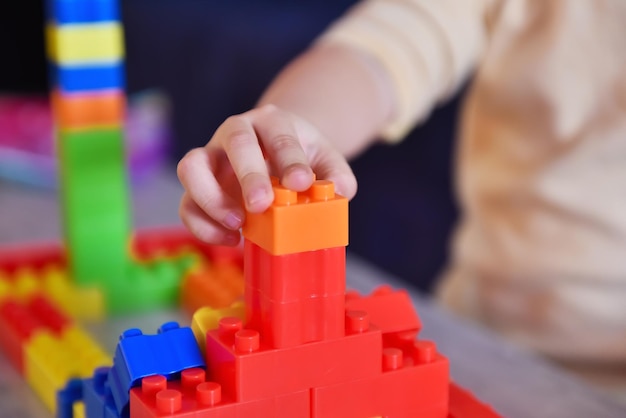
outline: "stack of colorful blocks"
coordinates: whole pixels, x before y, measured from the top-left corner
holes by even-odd
[[[57,124],[57,149],[60,162],[61,196],[63,208],[66,245],[69,251],[74,278],[80,285],[105,285],[109,291],[128,277],[130,218],[124,151],[123,126],[125,107],[123,58],[123,37],[118,2],[110,0],[48,0],[47,40],[53,107]]]
[[[0,349],[15,369],[19,371],[49,410],[59,417],[82,417],[85,413],[81,400],[90,400],[92,408],[94,400],[83,393],[84,379],[92,376],[95,371],[114,363],[111,358],[80,325],[83,320],[101,320],[105,318],[104,301],[101,293],[77,286],[68,272],[62,247],[57,245],[0,248]],[[229,306],[242,295],[232,295],[231,288],[243,288],[242,255],[237,249],[209,246],[194,239],[188,232],[178,229],[161,230],[139,233],[134,241],[133,253],[140,258],[160,260],[161,269],[168,271],[167,276],[177,277],[177,294],[183,292],[196,294],[196,302],[208,305],[196,313],[196,327],[217,325],[216,310],[208,308],[209,302],[200,300],[207,293],[205,288],[197,288],[197,281],[211,281],[212,272],[227,268],[234,283],[221,282],[211,288],[215,293],[228,296],[219,300],[210,296],[210,301],[218,306]],[[148,339],[149,343],[138,347],[136,342],[142,339],[130,339],[123,344],[131,347],[129,357],[133,370],[137,370],[139,364],[151,364],[148,374],[165,373],[164,369],[153,365],[172,365],[171,352],[181,352],[188,359],[190,349],[196,351],[195,359],[202,358],[192,330],[178,331],[169,325],[161,327],[160,333],[172,331],[168,336],[170,350],[166,351],[158,344],[159,339]],[[180,295],[172,304],[190,311],[195,308],[186,305],[185,299]],[[182,259],[176,254],[188,254],[194,264],[169,261]],[[191,364],[185,362],[179,367],[183,369],[205,364],[202,360]],[[236,303],[238,310],[240,317],[242,303]],[[152,351],[152,363],[145,363]],[[128,396],[129,387],[120,392]],[[236,311],[226,310],[231,316]],[[194,280],[188,280],[193,273]]]

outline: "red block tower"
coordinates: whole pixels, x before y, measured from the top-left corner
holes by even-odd
[[[335,193],[333,183],[317,180],[307,192],[297,193],[274,183],[275,202],[263,214],[249,214],[243,231],[245,239],[244,260],[246,319],[222,318],[217,329],[209,331],[206,336],[207,372],[192,370],[183,374],[180,381],[168,381],[158,376],[144,379],[141,388],[131,389],[131,418],[173,417],[224,418],[251,416],[258,418],[356,418],[379,417],[408,418],[449,418],[449,372],[447,359],[438,353],[433,342],[416,339],[421,326],[407,292],[382,288],[367,297],[345,292],[345,249],[348,239],[348,201]]]
[[[245,295],[247,310],[247,326],[259,331],[265,343],[272,348],[294,347],[306,343],[344,337],[345,299],[345,248],[348,243],[348,200],[334,193],[334,183],[327,181],[316,181],[307,192],[298,193],[274,184],[275,199],[272,206],[263,214],[249,214],[243,230],[245,241],[244,257]]]

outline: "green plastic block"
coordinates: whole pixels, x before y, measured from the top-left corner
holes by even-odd
[[[189,257],[180,258],[155,260],[148,263],[142,263],[134,262],[130,264],[126,281],[122,284],[110,289],[106,292],[106,299],[107,313],[115,315],[143,312],[159,309],[179,306],[180,289],[183,276],[190,266]]]
[[[126,280],[130,263],[127,246],[130,238],[130,215],[122,131],[118,128],[114,129],[95,129],[72,132],[59,132],[57,148],[60,165],[61,199],[66,246],[73,275],[79,285],[97,285],[107,292],[111,289],[122,285]]]

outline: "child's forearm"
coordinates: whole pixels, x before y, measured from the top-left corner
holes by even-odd
[[[258,104],[273,104],[287,111],[293,112],[311,123],[330,139],[341,153],[349,157],[354,155],[375,140],[382,127],[389,121],[393,114],[393,89],[386,73],[378,63],[361,53],[342,46],[316,45],[295,60],[280,73],[267,90]]]

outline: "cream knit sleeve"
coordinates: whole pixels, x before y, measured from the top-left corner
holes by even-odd
[[[376,58],[389,73],[395,89],[395,116],[380,134],[385,140],[394,141],[402,139],[414,125],[426,117],[434,105],[454,92],[474,66],[484,46],[486,37],[485,18],[490,0],[367,0],[360,3],[334,24],[317,41],[321,43],[340,43],[354,47]]]

